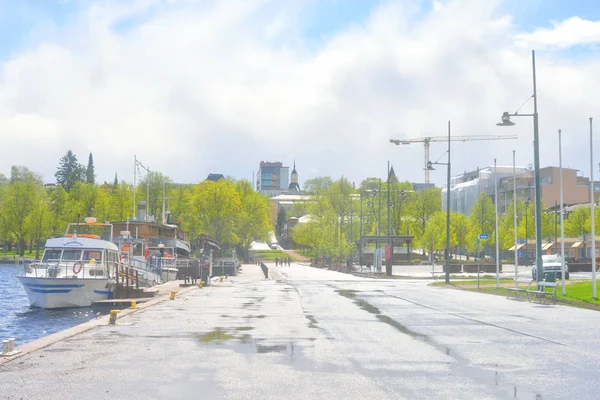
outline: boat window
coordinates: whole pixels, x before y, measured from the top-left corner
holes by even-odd
[[[100,250],[85,250],[83,253],[83,259],[84,261],[88,261],[94,258],[96,262],[101,262],[102,260],[102,251]]]
[[[56,261],[60,260],[61,252],[61,250],[53,249],[49,249],[44,252],[42,262],[44,262]]]
[[[62,260],[65,261],[76,261],[81,259],[81,250],[74,250],[68,249],[70,250],[65,250],[63,251]]]
[[[133,246],[133,255],[136,256],[141,256],[143,248],[142,243],[134,243]]]

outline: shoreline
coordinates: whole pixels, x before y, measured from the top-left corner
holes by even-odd
[[[11,356],[0,357],[0,366],[4,365],[14,360],[23,356],[34,352],[93,329],[99,326],[103,326],[108,325],[110,315],[102,315],[101,317],[77,325],[17,346],[14,349],[20,352]],[[148,308],[161,303],[169,299],[170,293],[168,289],[175,282],[179,283],[181,281],[171,281],[161,285],[157,285],[158,289],[158,293],[162,293],[160,286],[163,286],[163,289],[167,288],[164,292],[164,294],[160,294],[151,300],[146,302],[141,303],[135,308],[128,308],[121,310],[117,317],[118,320],[138,311],[142,311]],[[184,288],[177,287],[178,296],[199,288],[196,286],[192,286]],[[0,338],[3,340],[7,338]]]

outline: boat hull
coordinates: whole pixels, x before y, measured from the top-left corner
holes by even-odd
[[[18,278],[25,290],[31,307],[47,309],[58,308],[83,307],[90,307],[93,301],[105,300],[112,297],[112,285],[109,279],[94,279],[46,278],[19,276]]]

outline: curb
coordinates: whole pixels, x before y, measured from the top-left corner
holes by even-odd
[[[4,357],[0,357],[0,366],[8,363],[23,356],[45,348],[52,345],[93,329],[100,326],[108,326],[109,315],[105,315],[97,319],[92,320],[38,339],[14,348],[20,352],[12,356]],[[129,308],[122,310],[117,319],[120,319],[138,311],[142,311],[148,308],[161,303],[169,299],[170,294],[165,293],[154,299],[140,304],[135,309]],[[178,291],[178,296],[199,288],[196,285]]]

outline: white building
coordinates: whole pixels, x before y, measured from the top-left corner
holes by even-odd
[[[492,202],[494,194],[494,166],[490,166],[461,174],[451,178],[450,201],[450,207],[452,211],[468,215],[482,192],[492,196]],[[496,169],[497,174],[496,178],[499,183],[501,179],[513,175],[513,166],[497,166]],[[442,188],[442,210],[446,212],[446,198],[447,188]],[[516,167],[516,174],[524,173],[527,169],[523,167]]]

